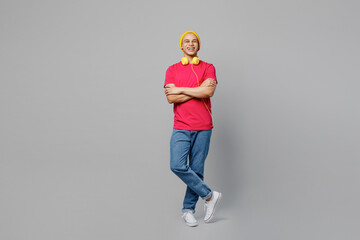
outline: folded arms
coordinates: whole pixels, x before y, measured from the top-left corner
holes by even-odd
[[[214,79],[208,78],[198,87],[192,88],[180,87],[176,87],[175,84],[167,84],[165,87],[165,94],[169,103],[171,104],[174,103],[180,103],[185,102],[193,98],[207,98],[212,97],[215,91],[216,86],[217,82]]]

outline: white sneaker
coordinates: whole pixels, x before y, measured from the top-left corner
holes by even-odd
[[[188,226],[193,227],[198,226],[198,222],[195,218],[192,212],[190,211],[186,212],[185,212],[182,217],[183,217],[183,218],[185,222]]]
[[[220,200],[222,196],[222,194],[218,192],[214,191],[213,192],[211,199],[209,201],[205,201],[204,207],[205,215],[204,219],[205,223],[207,223],[211,221],[214,215],[216,207]]]

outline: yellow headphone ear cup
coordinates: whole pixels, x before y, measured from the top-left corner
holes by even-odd
[[[186,57],[182,57],[181,61],[183,65],[187,65],[189,62],[187,58]]]
[[[192,59],[192,63],[195,65],[198,65],[200,60],[199,61],[199,57],[195,57]]]

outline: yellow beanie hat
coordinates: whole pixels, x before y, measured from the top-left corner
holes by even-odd
[[[193,31],[187,31],[183,33],[180,39],[179,46],[180,44],[180,50],[182,46],[183,37],[188,33],[192,33],[197,37],[199,45],[199,51],[200,49],[200,44],[201,46],[200,39],[197,33]]]

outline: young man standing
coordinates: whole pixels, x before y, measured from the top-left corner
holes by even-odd
[[[200,49],[200,39],[197,33],[193,31],[187,31],[180,37],[180,47],[184,54],[184,56],[179,63],[174,64],[167,69],[164,87],[166,96],[169,103],[174,105],[174,127],[170,143],[170,168],[187,186],[185,197],[183,203],[183,218],[188,226],[198,226],[198,221],[194,218],[195,208],[199,196],[205,200],[205,214],[204,221],[207,223],[211,221],[214,215],[216,207],[221,198],[221,193],[212,190],[204,183],[204,165],[209,149],[211,135],[213,126],[210,97],[213,97],[217,82],[214,65],[199,60],[197,53]]]

